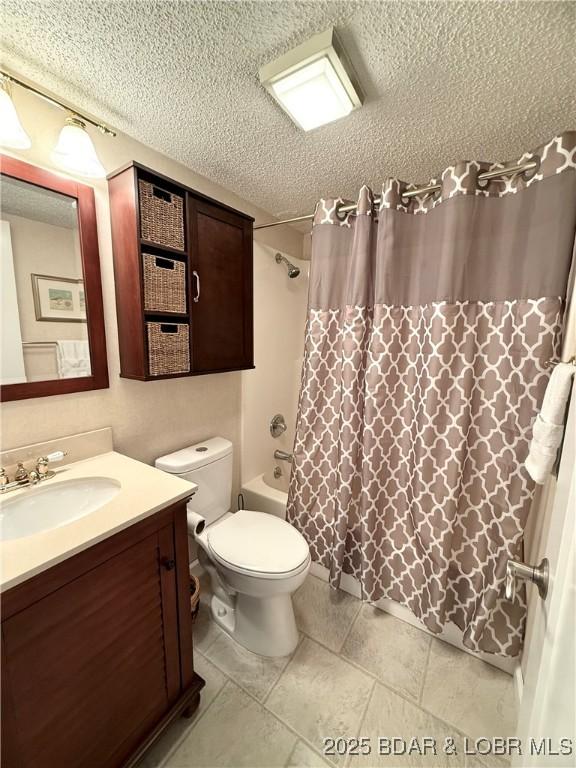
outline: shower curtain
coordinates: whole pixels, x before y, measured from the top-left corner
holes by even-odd
[[[550,374],[549,364],[559,357],[563,316],[576,227],[576,132],[569,132],[520,157],[516,164],[535,158],[539,166],[531,173],[482,182],[478,174],[504,165],[467,160],[447,169],[429,184],[441,184],[439,192],[409,199],[402,196],[416,186],[391,178],[384,183],[378,212],[368,187],[361,188],[356,214],[339,215],[340,199],[320,200],[314,218],[308,316],[287,519],[307,537],[313,559],[330,570],[331,585],[338,586],[343,572],[358,578],[365,600],[389,598],[408,607],[434,634],[451,621],[461,628],[467,648],[514,657],[521,650],[525,607],[523,591],[512,603],[503,596],[507,558],[519,557],[534,486],[523,466],[535,417]]]

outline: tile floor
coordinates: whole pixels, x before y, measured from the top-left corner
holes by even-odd
[[[207,582],[203,580],[203,603],[194,630],[195,668],[206,681],[199,708],[192,720],[179,719],[147,755],[141,768],[240,768],[323,768],[347,766],[448,766],[452,768],[503,768],[499,759],[463,755],[464,738],[470,746],[477,737],[514,736],[516,712],[512,677],[345,593],[332,591],[324,582],[310,575],[293,599],[301,641],[291,658],[263,660],[237,645],[209,619]],[[423,748],[425,736],[439,745],[438,754],[391,756],[378,754],[379,737],[401,737],[407,744],[415,736]],[[367,737],[371,755],[323,755],[323,738],[348,738]],[[442,748],[447,738],[452,738],[458,754],[445,755]]]

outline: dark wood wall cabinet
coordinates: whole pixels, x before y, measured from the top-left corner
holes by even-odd
[[[146,381],[155,379],[253,368],[253,285],[252,218],[136,163],[132,163],[109,176],[109,183],[121,370],[121,376]]]
[[[173,719],[196,709],[204,682],[193,670],[192,639],[185,502],[179,502],[7,591],[2,598],[2,765],[8,768],[122,768],[134,766]]]

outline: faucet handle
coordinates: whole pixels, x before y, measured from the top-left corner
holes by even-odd
[[[61,461],[64,457],[68,455],[67,451],[58,450],[51,453],[44,457],[48,462],[52,462]]]
[[[39,457],[36,462],[36,471],[41,477],[46,475],[48,472],[48,467],[49,461],[48,457]]]
[[[59,450],[46,455],[46,456],[38,458],[36,462],[36,472],[42,477],[46,477],[49,473],[48,467],[50,462],[61,461],[67,454],[67,452]]]
[[[17,467],[14,478],[16,482],[21,482],[27,480],[28,476],[28,472],[25,468],[23,462],[18,462]]]
[[[0,467],[0,487],[3,487],[2,488],[8,484],[9,480],[5,470],[3,467]]]

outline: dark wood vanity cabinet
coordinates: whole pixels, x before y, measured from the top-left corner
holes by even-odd
[[[136,163],[132,163],[109,176],[109,185],[121,370],[122,377],[147,381],[164,378],[253,368],[253,271],[252,218]]]
[[[5,592],[2,602],[2,765],[6,768],[113,768],[135,766],[144,752],[172,720],[183,713],[190,714],[197,705],[203,681],[193,670],[185,503],[181,502],[160,512]]]

